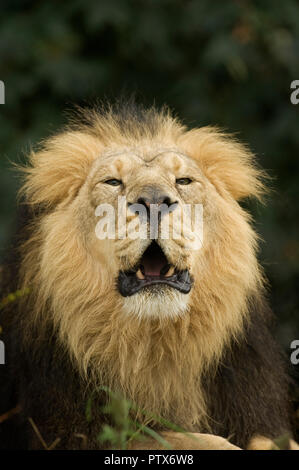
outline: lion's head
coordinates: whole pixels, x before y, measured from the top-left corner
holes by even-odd
[[[233,138],[212,127],[188,130],[164,110],[123,110],[84,111],[75,122],[63,132],[47,140],[37,152],[32,153],[23,189],[27,204],[40,209],[34,223],[31,237],[24,247],[23,283],[30,286],[34,303],[33,319],[41,325],[51,323],[57,332],[60,344],[67,348],[83,373],[90,374],[98,381],[120,389],[138,403],[180,423],[199,423],[204,417],[204,398],[200,393],[200,372],[220,358],[222,349],[232,338],[241,335],[250,297],[262,286],[261,275],[256,259],[256,236],[250,225],[250,218],[237,201],[248,196],[260,197],[263,190],[262,173],[255,166],[251,152]],[[160,234],[164,219],[173,230],[175,215],[186,205],[203,207],[203,244],[190,246],[190,239],[186,234],[176,237],[171,229],[167,238]],[[125,202],[122,218],[117,219],[115,237],[99,237],[99,208],[108,204],[115,216],[118,212],[120,199]],[[129,236],[143,216],[144,237]],[[163,207],[155,220],[154,237],[150,233],[150,210],[158,212]],[[124,224],[129,228],[119,236]],[[136,211],[136,204],[144,211]]]

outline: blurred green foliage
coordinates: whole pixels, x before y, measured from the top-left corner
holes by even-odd
[[[145,103],[167,103],[188,125],[216,124],[239,134],[240,139],[248,142],[257,155],[260,165],[268,170],[273,179],[274,191],[265,207],[250,205],[256,217],[256,227],[265,241],[262,246],[261,258],[272,286],[271,293],[272,306],[279,317],[279,334],[286,347],[299,332],[299,244],[298,240],[299,194],[299,136],[298,127],[299,107],[290,103],[290,83],[299,77],[299,2],[295,0],[274,1],[172,0],[71,0],[44,2],[20,0],[2,0],[0,26],[0,78],[6,85],[6,104],[0,107],[0,195],[1,199],[0,222],[1,257],[7,248],[13,226],[18,179],[10,167],[10,161],[20,162],[32,144],[56,130],[65,120],[63,113],[73,103],[83,104],[97,98],[118,96],[122,91],[138,91]]]

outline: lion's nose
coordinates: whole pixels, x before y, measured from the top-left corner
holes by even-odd
[[[159,188],[151,186],[143,189],[143,190],[137,197],[135,203],[129,203],[129,206],[134,206],[133,208],[134,210],[135,204],[143,206],[146,208],[148,215],[151,207],[155,208],[161,212],[161,215],[165,213],[169,213],[173,211],[176,207],[178,203],[169,195]]]
[[[143,205],[147,208],[150,208],[151,203],[152,204],[156,205],[160,205],[164,204],[168,207],[170,207],[172,203],[170,197],[165,195],[160,195],[158,194],[151,197],[142,196],[138,198],[137,203]]]

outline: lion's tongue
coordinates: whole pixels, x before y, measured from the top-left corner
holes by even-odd
[[[160,276],[161,269],[164,267],[165,263],[163,260],[155,259],[148,259],[144,260],[143,265],[143,272],[145,276]]]

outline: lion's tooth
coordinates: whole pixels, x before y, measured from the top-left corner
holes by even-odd
[[[164,276],[165,277],[171,277],[174,273],[175,269],[174,266],[171,266],[167,272]]]
[[[141,280],[145,278],[142,272],[141,273],[141,269],[139,268],[136,273],[136,277]]]

